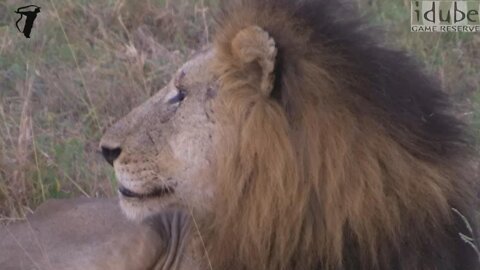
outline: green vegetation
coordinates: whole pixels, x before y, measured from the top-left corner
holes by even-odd
[[[176,68],[211,39],[211,11],[219,0],[151,0],[139,1],[119,0],[97,1],[91,0],[71,1],[50,0],[41,2],[42,10],[34,26],[32,38],[28,40],[15,30],[14,22],[17,16],[12,12],[24,1],[0,0],[0,221],[21,217],[46,199],[76,196],[111,196],[116,194],[113,170],[104,162],[97,151],[98,141],[105,129],[117,119],[145,100],[166,83]],[[442,85],[454,98],[459,116],[471,122],[476,130],[480,130],[480,42],[480,34],[411,33],[409,29],[409,1],[358,0],[361,9],[373,25],[384,29],[390,46],[406,49],[426,64],[426,69],[441,80]]]

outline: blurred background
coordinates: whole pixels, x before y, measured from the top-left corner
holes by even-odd
[[[98,142],[106,128],[156,92],[169,80],[172,73],[197,50],[211,41],[212,13],[220,0],[146,0],[142,1],[124,0],[46,0],[38,1],[0,0],[0,223],[21,219],[48,198],[65,198],[77,196],[99,197],[116,195],[114,172],[97,151]],[[471,124],[472,132],[480,139],[480,33],[410,33],[410,0],[353,0],[374,28],[379,28],[390,46],[406,50],[421,63],[427,72],[436,77],[454,100],[456,115]],[[30,39],[26,39],[14,26],[20,15],[13,13],[18,7],[35,4],[42,8],[35,22]]]

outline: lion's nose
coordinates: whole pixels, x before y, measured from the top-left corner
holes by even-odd
[[[123,150],[119,147],[115,147],[101,146],[102,154],[105,159],[109,164],[113,166],[114,161],[119,157],[122,151]]]

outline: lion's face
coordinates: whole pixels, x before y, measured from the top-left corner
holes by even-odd
[[[209,182],[211,176],[212,150],[215,122],[213,118],[212,104],[215,99],[217,90],[209,65],[213,56],[213,49],[200,53],[181,67],[169,84],[110,128],[103,137],[100,145],[106,158],[113,165],[119,184],[120,204],[128,217],[140,220],[173,205],[182,205],[199,206],[204,209],[208,205],[214,189]]]

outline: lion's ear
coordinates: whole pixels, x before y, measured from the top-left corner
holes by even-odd
[[[270,96],[273,86],[275,62],[277,51],[275,42],[265,30],[257,26],[250,26],[238,32],[231,42],[232,53],[238,61],[239,61],[243,64],[247,64],[254,63],[258,64],[261,73],[259,78],[260,80],[260,92],[266,96]]]

